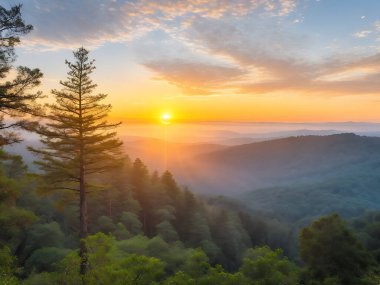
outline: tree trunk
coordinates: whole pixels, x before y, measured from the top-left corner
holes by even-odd
[[[88,227],[87,206],[86,193],[85,188],[84,173],[84,169],[83,165],[81,165],[80,172],[80,183],[79,187],[80,193],[80,240],[81,238],[80,245],[80,256],[81,260],[80,269],[80,273],[81,275],[85,275],[87,271],[88,263],[87,249],[84,240],[88,235]]]
[[[84,277],[88,268],[88,255],[86,245],[84,240],[88,235],[88,226],[87,205],[85,183],[85,172],[84,153],[83,130],[82,107],[82,81],[83,61],[83,57],[80,60],[80,65],[79,74],[80,72],[79,81],[79,120],[80,124],[79,135],[79,141],[80,145],[79,150],[79,180],[80,202],[80,256],[81,260],[80,267],[80,273],[82,276],[82,284],[85,284]]]

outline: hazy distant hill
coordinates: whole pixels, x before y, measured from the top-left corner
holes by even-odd
[[[218,144],[231,146],[245,144],[270,140],[281,138],[284,138],[296,136],[308,136],[312,135],[317,136],[324,136],[344,133],[343,131],[335,130],[318,130],[300,129],[296,129],[298,130],[277,131],[266,132],[248,133],[229,132],[227,137],[222,137],[214,136],[217,138],[212,141]]]
[[[200,156],[198,160],[205,168],[210,169],[214,175],[209,177],[200,175],[199,186],[210,184],[210,188],[203,189],[231,195],[245,204],[253,211],[262,212],[291,223],[297,226],[305,226],[312,220],[322,215],[334,212],[339,213],[347,217],[356,216],[367,210],[380,209],[380,138],[358,136],[353,134],[341,134],[339,135],[294,137],[232,147],[227,148]]]
[[[316,183],[331,179],[350,177],[352,175],[366,174],[367,175],[380,173],[380,138],[359,136],[352,134],[338,134],[340,135],[292,137],[230,147],[198,156],[196,165],[197,169],[191,169],[194,183],[193,187],[195,191],[202,191],[235,195],[234,194],[256,189],[267,187],[294,185]],[[178,169],[178,175],[185,177],[186,171]]]
[[[269,140],[233,146],[209,143],[183,143],[165,142],[159,139],[137,137],[124,139],[124,149],[132,159],[139,157],[152,169],[163,171],[165,167],[165,157],[167,157],[167,168],[172,171],[181,185],[187,185],[194,191],[203,193],[233,195],[261,188],[318,183],[328,180],[347,177],[360,174],[375,175],[380,164],[380,138],[359,136],[354,134],[338,134],[323,136],[300,136]],[[239,143],[239,138],[234,141]],[[310,131],[304,130],[304,134]]]
[[[289,186],[258,189],[236,196],[236,198],[245,204],[250,209],[254,212],[260,212],[266,215],[273,216],[279,219],[300,227],[305,226],[315,219],[322,215],[333,213],[338,213],[346,217],[351,217],[358,216],[366,211],[376,210],[380,210],[380,176],[376,176],[376,172],[368,175],[348,175],[344,177],[308,184],[296,184]]]

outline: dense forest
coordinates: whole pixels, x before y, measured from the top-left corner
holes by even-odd
[[[23,67],[14,68],[15,47],[20,41],[20,37],[32,31],[32,26],[25,24],[21,16],[21,5],[6,9],[0,6],[0,76],[3,80],[0,85],[0,109],[2,113],[0,124],[0,285],[23,284],[27,285],[62,284],[179,284],[217,284],[290,285],[296,284],[315,285],[374,285],[380,283],[380,213],[360,211],[346,220],[331,212],[311,212],[307,220],[299,223],[300,215],[284,208],[275,215],[259,209],[255,210],[229,198],[199,195],[180,185],[170,171],[159,172],[150,170],[141,159],[132,159],[121,150],[122,141],[117,137],[118,123],[108,123],[107,115],[111,107],[106,101],[106,94],[93,94],[96,86],[90,78],[96,66],[87,50],[81,47],[73,53],[73,61],[66,61],[68,71],[66,80],[60,82],[61,89],[50,92],[55,103],[42,105],[43,94],[36,90],[42,77],[40,70]],[[41,138],[41,146],[28,148],[35,156],[36,170],[29,171],[21,156],[6,152],[22,140],[25,133],[16,129],[37,133]]]

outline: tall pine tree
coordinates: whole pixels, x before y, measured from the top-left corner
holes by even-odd
[[[102,94],[92,94],[97,85],[89,78],[95,68],[94,61],[89,61],[88,52],[85,48],[80,48],[74,52],[75,63],[65,61],[69,69],[67,80],[59,83],[64,87],[61,91],[53,90],[52,93],[55,97],[57,103],[48,105],[50,111],[46,125],[39,127],[37,131],[42,137],[43,148],[29,148],[40,156],[41,160],[36,162],[44,173],[45,181],[48,181],[47,189],[54,190],[68,190],[79,194],[80,226],[80,237],[82,241],[88,234],[87,202],[86,196],[92,187],[90,183],[95,174],[104,172],[117,165],[121,157],[121,142],[114,131],[109,131],[119,125],[119,123],[113,124],[107,122],[106,118],[111,106],[100,103],[108,95]],[[81,261],[80,273],[84,275],[87,270],[88,263],[86,245],[81,241],[80,251]]]

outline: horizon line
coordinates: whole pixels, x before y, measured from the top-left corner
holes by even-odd
[[[380,121],[250,121],[228,120],[173,120],[171,124],[173,125],[178,124],[216,124],[220,123],[239,124],[380,124]],[[157,125],[163,124],[159,120],[155,120],[137,119],[133,118],[125,119],[109,118],[113,121],[120,121],[121,123],[136,124],[159,124]]]

